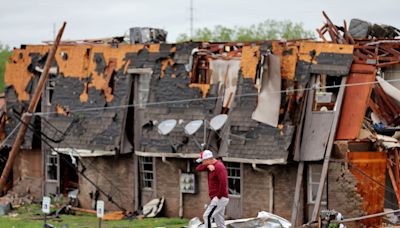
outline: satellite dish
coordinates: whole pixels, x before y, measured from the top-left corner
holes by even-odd
[[[214,117],[210,120],[210,128],[215,131],[220,129],[224,125],[227,120],[228,116],[227,114],[221,114],[219,115],[218,115]]]
[[[184,127],[185,134],[190,135],[192,135],[197,132],[202,125],[203,124],[203,120],[194,120],[190,122]]]
[[[178,122],[174,119],[168,119],[170,120],[165,120],[160,123],[157,127],[158,128],[158,132],[162,135],[166,135],[170,133],[175,127],[177,123]]]

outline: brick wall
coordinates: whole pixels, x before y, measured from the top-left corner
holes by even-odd
[[[30,192],[36,200],[40,200],[42,197],[43,172],[42,159],[42,153],[40,149],[34,149],[32,150],[20,150],[15,160],[13,167],[13,181],[14,185],[12,190],[13,192],[22,193]]]
[[[282,217],[290,221],[291,211],[294,196],[297,171],[297,164],[277,165],[273,166],[259,165],[256,167],[266,171],[255,171],[250,164],[244,164],[243,167],[244,172],[243,179],[243,199],[242,204],[243,212],[243,217],[255,217],[260,210],[269,211],[270,195],[270,180],[269,175],[272,174],[273,186],[273,213]],[[299,212],[299,216],[303,214],[302,207],[303,209],[303,200],[301,199]],[[302,217],[298,218],[302,220]]]
[[[329,167],[328,176],[328,205],[330,209],[334,209],[342,214],[346,218],[351,218],[360,216],[365,215],[362,205],[363,198],[357,193],[356,185],[357,181],[353,174],[346,168],[341,163],[337,163],[331,162]],[[363,225],[356,223],[349,223],[345,225],[348,227],[360,227]]]
[[[186,173],[187,161],[186,159],[167,158],[166,162],[162,162],[161,158],[156,158],[156,177],[157,181],[156,186],[157,197],[165,196],[165,202],[163,210],[164,216],[171,217],[179,217],[179,199],[180,195],[179,176],[179,169]],[[197,217],[201,218],[204,211],[204,204],[209,203],[207,181],[207,173],[196,173],[197,194],[183,194],[183,217],[190,218]],[[195,165],[192,165],[192,172]]]
[[[243,217],[255,217],[259,211],[269,211],[269,201],[270,187],[269,189],[270,184],[267,171],[269,171],[273,170],[268,166],[262,168],[266,170],[267,172],[263,172],[254,171],[250,164],[243,164],[243,177],[242,181],[243,185],[242,190],[243,188],[242,199],[242,213]]]
[[[297,164],[281,166],[256,166],[267,171],[265,172],[254,171],[250,164],[243,164],[243,173],[242,211],[242,217],[255,217],[259,211],[269,211],[269,171],[273,176],[274,200],[274,209],[273,213],[290,220],[291,210],[294,194],[295,183],[297,172]],[[162,162],[160,158],[156,158],[156,177],[157,181],[156,186],[157,197],[165,196],[164,216],[173,217],[179,216],[179,168],[186,172],[186,159],[167,158],[167,163]],[[201,218],[204,211],[204,205],[209,203],[207,179],[207,172],[202,173],[196,173],[197,194],[184,194],[183,197],[183,216],[187,218],[197,217]],[[303,212],[301,208],[299,214],[302,216]]]
[[[112,199],[129,211],[133,211],[134,199],[134,184],[133,163],[132,154],[115,156],[107,156],[92,158],[83,158],[82,160],[87,170],[83,173],[86,175],[103,190],[112,196]],[[94,205],[89,193],[95,193],[96,188],[80,175],[79,174],[79,202],[83,208],[93,208]],[[100,194],[99,200],[104,200],[106,210],[120,210],[108,200],[106,196]],[[81,161],[77,162],[81,165]]]

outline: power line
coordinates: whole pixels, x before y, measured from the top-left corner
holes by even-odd
[[[5,139],[1,142],[0,147],[0,148],[4,148],[3,147],[6,142],[14,133],[18,128],[19,127],[21,123],[19,122],[16,126]]]
[[[166,104],[170,104],[187,103],[191,102],[200,101],[216,100],[225,97],[223,96],[213,96],[215,97],[198,98],[186,99],[171,101],[166,101],[143,103],[130,104],[126,105],[113,106],[78,109],[69,110],[68,113],[79,112],[87,112],[103,110],[118,109],[122,109],[132,107],[136,107],[141,105],[150,106],[154,106]],[[287,93],[300,92],[309,91],[315,89],[329,89],[345,87],[360,86],[365,85],[378,84],[378,81],[374,81],[372,82],[366,82],[346,84],[342,85],[322,86],[320,87],[315,85],[309,88],[290,89],[267,92],[266,94]],[[260,93],[248,93],[246,94],[240,94],[234,96],[236,97],[247,97],[258,96]],[[32,114],[34,115],[42,116],[46,115],[59,114],[55,111],[51,112],[38,112]],[[393,79],[391,80],[386,80],[386,82],[399,82],[400,79]]]
[[[114,201],[111,194],[106,192],[103,190],[88,177],[84,172],[86,170],[86,166],[81,157],[80,154],[75,148],[71,147],[78,156],[80,158],[80,162],[83,170],[79,170],[79,169],[76,165],[72,164],[69,160],[62,156],[60,156],[66,163],[77,171],[83,177],[98,190],[104,195],[106,196],[109,201],[115,205],[120,209],[126,211],[126,209]],[[16,116],[20,126],[21,122],[22,124],[27,125],[27,128],[32,131],[34,135],[40,137],[41,141],[45,143],[50,149],[58,154],[64,154],[61,152],[53,146],[47,141],[54,141],[52,140],[48,140],[51,138],[46,135],[41,132],[40,132],[33,127],[31,123],[25,123],[20,119]],[[111,181],[102,174],[99,169],[90,163],[90,166],[116,190],[122,195],[127,198],[128,198],[121,190],[114,185],[112,181]],[[39,116],[35,116],[35,118],[40,118]],[[53,126],[57,131],[62,132],[57,129]],[[70,146],[67,144],[66,142],[67,146]]]
[[[118,192],[126,197],[128,196],[126,195],[125,195],[123,191],[122,191],[111,183],[114,183],[102,173],[94,164],[90,163],[89,162],[89,166],[90,166],[97,171],[98,174],[104,179],[111,184],[111,186],[115,188]],[[71,145],[67,142],[64,141],[63,143],[68,147],[72,149],[73,151],[77,156],[80,160],[81,163],[84,164],[81,154],[77,150],[76,148]],[[54,129],[58,132],[63,132],[58,129],[52,124],[48,121],[43,118],[40,119],[45,121],[50,127]],[[67,136],[66,132],[70,132],[69,129],[71,128],[68,128],[67,131],[63,133],[63,136]],[[113,171],[109,169],[110,170],[106,170],[111,173]],[[39,116],[35,116],[36,118],[40,118]]]

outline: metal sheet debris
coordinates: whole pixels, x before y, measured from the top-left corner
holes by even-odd
[[[257,106],[252,115],[252,119],[277,128],[279,117],[280,108],[281,100],[281,93],[279,92],[281,88],[281,76],[280,65],[281,67],[280,59],[277,55],[270,54],[266,56],[265,62],[263,67],[264,69],[262,77],[262,84],[260,93],[259,93]]]

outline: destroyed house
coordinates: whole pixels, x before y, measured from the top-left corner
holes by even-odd
[[[298,105],[293,94],[283,97],[278,93],[262,102],[257,102],[258,93],[266,93],[291,86],[286,78],[282,84],[279,58],[271,53],[272,42],[252,43],[121,44],[117,47],[90,44],[80,45],[62,44],[59,48],[41,101],[41,105],[30,125],[33,131],[27,134],[17,163],[22,162],[16,173],[21,172],[21,182],[28,181],[32,186],[43,186],[43,189],[36,189],[38,195],[65,193],[73,189],[78,189],[81,206],[90,208],[97,197],[110,197],[115,204],[110,203],[110,208],[134,210],[153,198],[164,196],[166,201],[164,211],[167,216],[178,216],[180,204],[185,217],[199,216],[203,203],[194,205],[190,202],[202,201],[207,202],[207,185],[204,174],[196,174],[196,187],[180,201],[180,177],[178,172],[193,173],[195,167],[194,158],[198,157],[202,142],[206,143],[227,165],[230,176],[231,205],[228,213],[233,218],[249,216],[264,208],[272,208],[273,199],[268,200],[273,193],[272,176],[267,170],[267,165],[283,165],[288,163],[289,150],[295,129],[295,113]],[[25,111],[44,61],[49,45],[37,46],[25,46],[14,51],[7,69],[7,112],[9,117],[6,130],[7,134],[18,125],[21,113]],[[158,126],[165,120],[176,120],[177,126],[167,134],[162,134]],[[25,167],[26,159],[42,161],[43,165],[37,173],[30,171],[31,166]],[[212,129],[213,118],[221,114],[229,118],[216,130]],[[203,122],[194,133],[189,134],[184,127],[190,122],[195,120]],[[274,181],[283,187],[287,172],[294,173],[295,165],[290,165],[288,170]],[[261,114],[270,105],[274,106],[270,117],[266,118]],[[265,192],[263,201],[256,201],[260,192]],[[285,198],[290,196],[290,189],[282,189]],[[275,208],[287,214],[284,204]],[[99,188],[109,195],[96,194]],[[263,183],[260,188],[249,187],[258,185],[261,179]],[[78,165],[78,173],[71,165]],[[7,143],[12,146],[12,138]],[[96,186],[90,184],[94,179]],[[18,71],[24,72],[16,76]]]
[[[260,210],[268,211],[291,220],[296,225],[316,220],[320,212],[332,208],[347,217],[354,217],[382,212],[384,208],[397,209],[398,190],[393,184],[399,181],[397,145],[397,139],[384,137],[375,130],[395,132],[398,112],[397,93],[382,77],[396,79],[399,45],[399,40],[373,42],[365,38],[355,39],[347,32],[340,31],[328,20],[320,31],[321,41],[305,40],[209,43],[205,42],[189,42],[173,44],[139,40],[131,43],[65,42],[59,46],[42,97],[13,168],[13,189],[23,191],[28,188],[37,197],[50,194],[65,194],[77,188],[80,207],[93,208],[97,199],[106,200],[106,209],[135,211],[152,199],[164,197],[165,201],[162,213],[166,216],[200,217],[208,200],[206,173],[195,173],[195,160],[203,148],[209,148],[227,166],[230,203],[225,214],[230,218],[254,217]],[[15,136],[11,132],[19,126],[22,113],[26,110],[48,54],[49,45],[26,45],[14,50],[6,69],[6,118],[5,133],[11,137],[5,143],[8,147],[12,146]],[[382,223],[382,216],[350,224],[356,227],[361,224],[374,226]],[[331,42],[323,35],[329,31]]]

